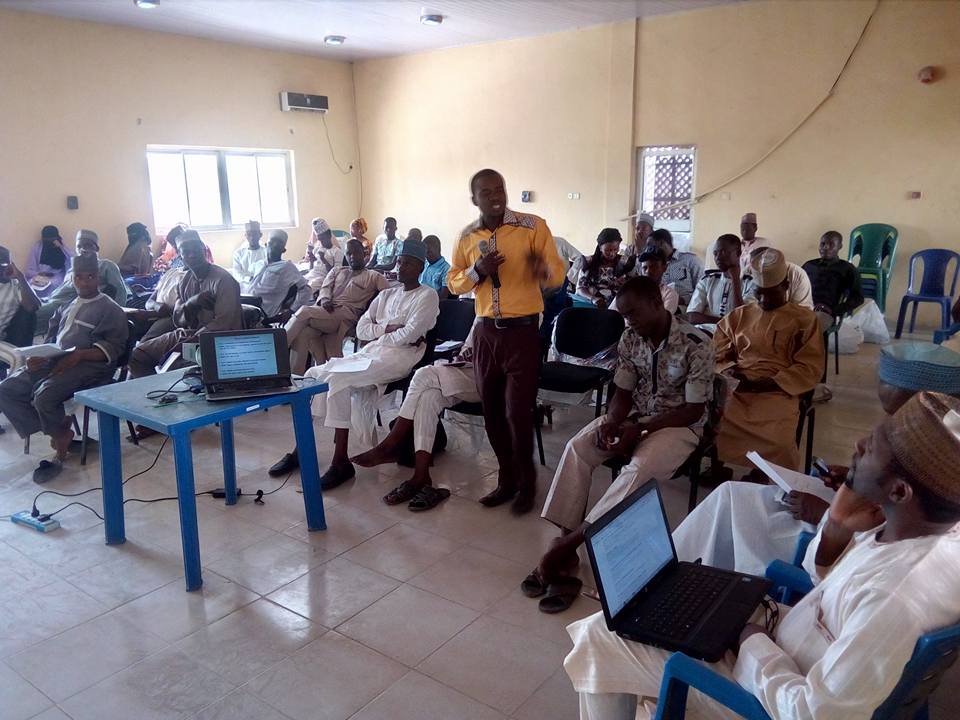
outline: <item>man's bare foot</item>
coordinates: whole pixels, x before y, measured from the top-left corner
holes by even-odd
[[[553,539],[551,546],[543,556],[537,569],[537,573],[546,583],[565,574],[569,574],[571,570],[575,569],[579,563],[579,556],[577,552],[578,544],[572,544],[569,536]]]
[[[63,462],[67,457],[71,442],[74,436],[73,430],[68,426],[60,432],[51,436],[51,446],[56,452],[58,462]]]
[[[395,447],[392,447],[385,442],[383,442],[373,448],[350,459],[353,463],[362,467],[373,467],[384,464],[396,462],[399,457],[399,453]]]

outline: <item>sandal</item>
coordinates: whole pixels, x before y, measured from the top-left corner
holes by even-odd
[[[382,501],[386,504],[391,506],[409,502],[420,492],[421,488],[407,481],[403,481],[400,485],[390,491],[387,495],[383,496]]]
[[[535,567],[522,582],[520,587],[521,591],[526,597],[535,598],[542,596],[546,591],[546,585]]]
[[[441,487],[437,488],[430,485],[422,486],[419,491],[408,503],[408,509],[413,512],[423,512],[434,508],[442,502],[450,497],[451,493],[449,489]]]
[[[571,576],[556,579],[546,587],[546,595],[539,602],[538,606],[540,611],[547,614],[557,614],[570,608],[579,594],[583,584],[579,578]]]
[[[43,484],[53,479],[61,473],[63,466],[60,462],[45,460],[41,460],[37,468],[34,470],[32,480],[38,484]]]

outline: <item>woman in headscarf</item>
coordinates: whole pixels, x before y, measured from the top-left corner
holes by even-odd
[[[25,276],[39,298],[44,299],[63,284],[66,273],[70,270],[72,263],[72,255],[69,249],[64,245],[57,227],[49,225],[42,228],[40,240],[32,247],[26,266]]]
[[[350,233],[352,238],[360,241],[364,248],[365,259],[369,260],[372,252],[372,242],[365,236],[368,229],[367,221],[363,218],[357,218],[350,223]]]
[[[585,259],[577,283],[577,294],[589,299],[600,309],[608,307],[626,282],[636,263],[636,255],[628,259],[618,254],[622,238],[619,231],[614,228],[605,228],[598,234],[596,250],[589,259]]]
[[[147,227],[143,223],[135,222],[127,226],[128,246],[124,251],[118,263],[121,273],[125,278],[135,276],[140,277],[149,275],[152,269],[153,259],[150,246],[152,241]]]

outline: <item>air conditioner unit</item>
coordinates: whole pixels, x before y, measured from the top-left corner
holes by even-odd
[[[329,108],[327,96],[319,95],[315,95],[285,91],[280,93],[280,100],[281,110],[285,112],[294,111],[312,111],[326,113]]]

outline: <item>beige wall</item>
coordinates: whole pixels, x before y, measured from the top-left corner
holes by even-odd
[[[413,223],[440,234],[446,248],[473,213],[464,184],[473,170],[489,165],[504,171],[514,207],[545,216],[553,231],[587,250],[603,225],[614,225],[633,208],[635,148],[644,145],[694,143],[698,148],[697,192],[703,192],[747,167],[789,132],[829,89],[873,5],[872,0],[755,1],[542,37],[357,64],[358,116],[364,165],[364,212],[372,219],[395,213],[403,228]],[[800,262],[815,256],[819,234],[832,227],[845,233],[862,222],[888,222],[900,228],[901,243],[888,314],[894,312],[906,282],[907,257],[918,248],[960,245],[960,95],[960,1],[884,1],[835,95],[797,134],[753,172],[695,208],[693,242],[700,254],[719,233],[736,232],[742,212],[758,212],[762,234],[778,241],[791,259]],[[928,63],[944,68],[945,78],[927,87],[916,81],[917,70]],[[518,201],[520,189],[533,189],[537,201],[526,206]],[[906,199],[912,189],[924,193],[921,200]],[[567,200],[567,192],[581,192],[580,201]]]
[[[10,246],[15,260],[21,263],[44,223],[56,224],[69,242],[78,228],[87,226],[100,234],[103,254],[117,259],[125,243],[125,225],[138,219],[153,228],[145,154],[147,144],[218,146],[290,149],[294,154],[300,226],[291,230],[290,256],[300,257],[309,229],[310,217],[322,214],[342,228],[355,216],[359,199],[356,172],[344,177],[331,161],[319,114],[280,112],[277,92],[291,90],[327,94],[332,111],[326,117],[340,164],[356,163],[352,70],[349,64],[185,37],[0,10],[0,213],[3,244]],[[218,261],[225,264],[243,234],[235,232],[204,233]],[[79,195],[80,210],[66,210],[66,195]]]
[[[364,215],[375,225],[387,214],[397,216],[402,232],[412,225],[439,235],[447,252],[461,229],[477,215],[469,199],[468,180],[477,169],[490,166],[503,172],[513,208],[545,216],[553,232],[586,247],[592,244],[611,197],[621,209],[628,203],[630,164],[634,22],[540,37],[360,63],[356,66],[358,120],[363,160]],[[533,190],[534,203],[520,203],[520,190]],[[610,123],[611,107],[620,110],[617,122]],[[580,200],[566,199],[571,192],[580,192]]]
[[[847,236],[853,227],[864,222],[888,222],[900,230],[898,258],[887,314],[894,317],[905,287],[909,254],[926,247],[960,247],[960,110],[960,2],[883,1],[834,95],[810,121],[760,167],[725,189],[730,199],[715,195],[695,207],[695,245],[702,251],[719,233],[736,232],[742,212],[757,211],[761,234],[779,242],[790,259],[800,262],[815,256],[819,234],[832,227]],[[706,191],[751,164],[792,129],[829,89],[874,5],[873,0],[805,0],[801,2],[752,2],[681,15],[660,17],[640,23],[636,145],[695,143],[698,149],[697,193]],[[926,86],[915,78],[924,65],[939,65],[945,72],[942,80]],[[920,200],[907,199],[911,190],[923,192]],[[662,52],[665,44],[684,52]]]
[[[107,254],[119,254],[127,221],[152,221],[143,148],[152,143],[288,148],[295,152],[300,227],[291,232],[298,253],[315,213],[344,228],[361,202],[356,173],[344,177],[332,163],[318,116],[278,112],[275,93],[284,88],[329,94],[331,134],[341,163],[356,161],[357,127],[363,163],[362,210],[374,231],[385,214],[397,215],[403,230],[413,225],[440,235],[448,252],[457,233],[475,214],[465,184],[473,171],[488,165],[504,172],[514,207],[544,216],[553,230],[588,251],[601,226],[616,225],[633,209],[636,147],[666,142],[698,145],[697,191],[701,193],[748,166],[792,129],[829,88],[873,5],[872,0],[758,0],[726,6],[521,40],[349,64],[164,34],[0,10],[0,146],[0,207],[5,241],[21,258],[42,224],[53,221],[68,235],[83,225],[101,232]],[[694,209],[694,246],[701,252],[721,232],[736,231],[741,212],[758,212],[762,234],[777,240],[795,262],[814,256],[818,234],[831,227],[845,233],[860,222],[888,221],[901,229],[901,243],[890,308],[893,312],[905,285],[907,257],[918,248],[960,244],[960,47],[960,1],[885,0],[833,98],[765,163]],[[225,261],[239,233],[209,233],[219,261]],[[926,87],[914,79],[920,66],[941,66],[944,78]],[[67,194],[80,195],[80,211],[65,210]],[[534,191],[534,203],[519,203],[523,189]],[[357,87],[357,115],[353,113],[353,80]],[[924,193],[920,200],[907,199],[913,189]]]

